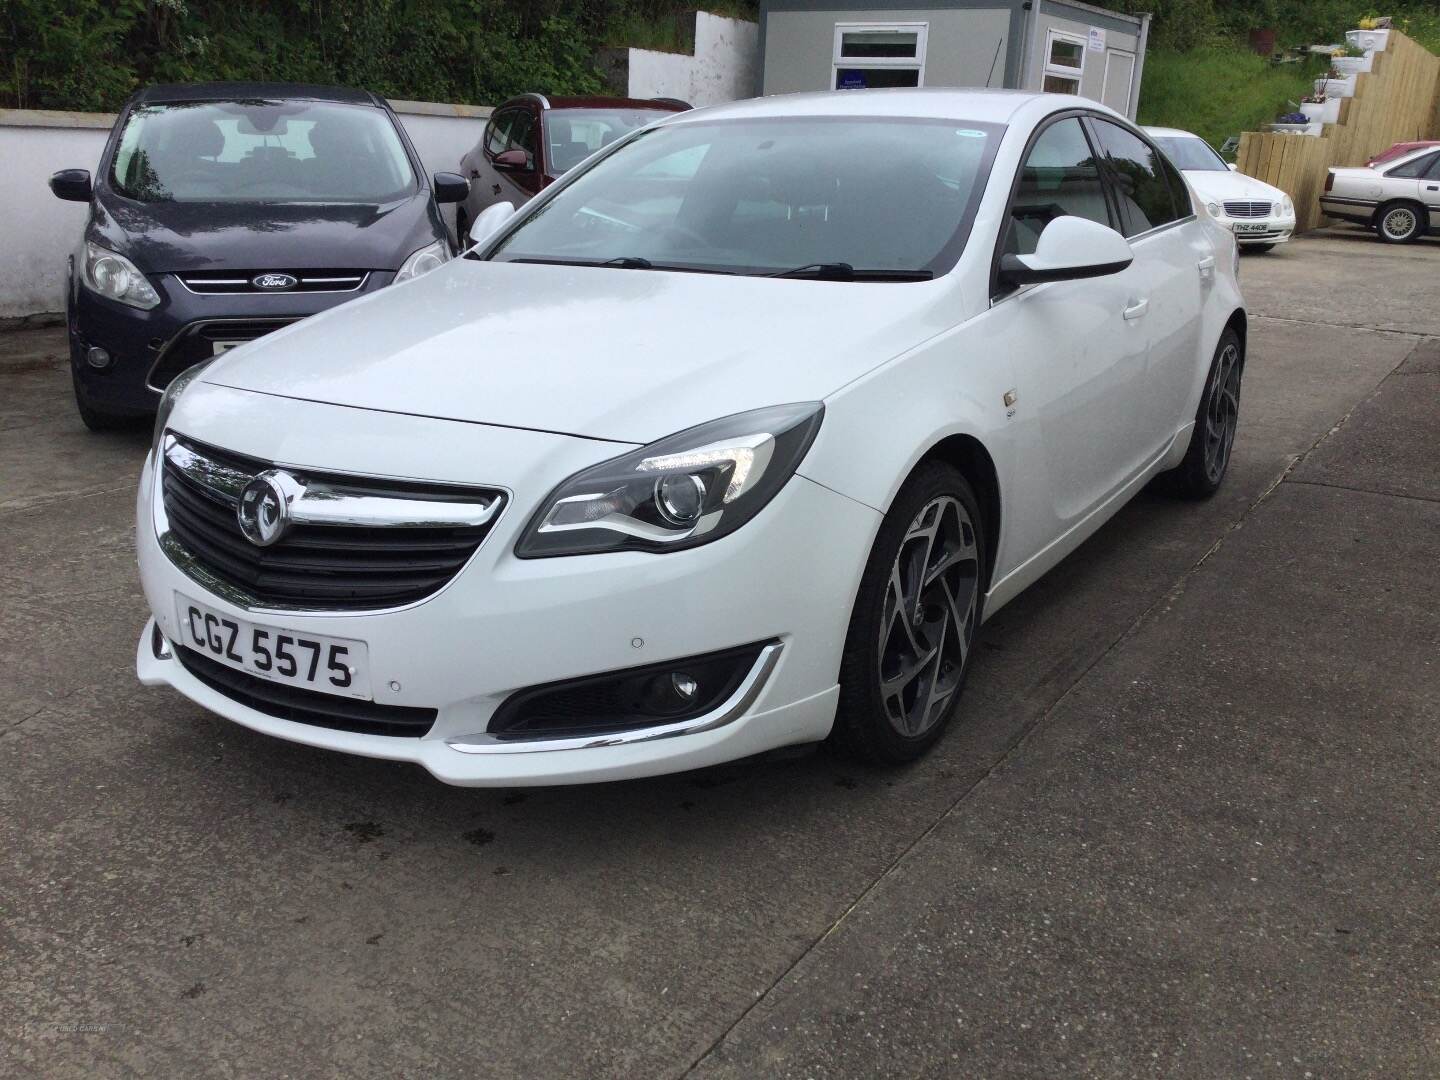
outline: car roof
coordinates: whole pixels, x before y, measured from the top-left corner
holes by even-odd
[[[1083,109],[1130,123],[1122,115],[1094,100],[1066,95],[995,89],[895,88],[795,93],[748,99],[694,110],[662,121],[665,126],[718,119],[788,116],[828,116],[958,120],[1008,125],[1023,118],[1037,119],[1064,109]]]
[[[1181,129],[1146,125],[1141,130],[1150,135],[1160,137],[1184,137],[1199,138],[1201,137],[1192,132]]]
[[[384,101],[371,92],[346,87],[288,82],[246,82],[234,81],[181,84],[158,84],[137,91],[130,100],[135,104],[147,104],[201,101],[259,99],[271,100],[280,99],[310,100],[382,106]]]
[[[609,96],[549,96],[536,93],[525,93],[506,100],[499,108],[503,108],[528,102],[538,101],[544,109],[581,109],[585,108],[608,109],[633,109],[672,112],[687,111],[690,107],[674,99],[664,98],[640,98]]]

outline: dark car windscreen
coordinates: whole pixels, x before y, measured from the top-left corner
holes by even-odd
[[[547,143],[547,172],[558,177],[577,165],[592,153],[611,144],[631,131],[673,114],[670,110],[638,109],[571,108],[550,110],[544,114]]]
[[[491,259],[597,264],[621,260],[632,266],[750,274],[776,274],[815,264],[844,264],[858,276],[867,271],[925,277],[947,271],[962,250],[1003,129],[996,124],[887,117],[772,117],[667,124],[645,130],[580,173],[521,223],[489,254]]]
[[[325,102],[252,100],[171,103],[139,106],[130,112],[111,169],[111,185],[122,194],[141,201],[383,203],[414,193],[416,181],[408,156],[388,114],[376,107]]]
[[[1152,136],[1153,140],[1170,159],[1173,164],[1182,171],[1229,171],[1228,165],[1210,145],[1198,137],[1166,136]]]

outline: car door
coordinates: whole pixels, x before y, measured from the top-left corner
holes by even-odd
[[[1431,157],[1427,171],[1420,181],[1420,196],[1428,211],[1428,224],[1431,229],[1440,229],[1440,152]]]
[[[1216,270],[1215,253],[1195,215],[1188,187],[1164,155],[1138,132],[1109,119],[1093,116],[1088,119],[1135,259],[1131,269],[1137,287],[1125,311],[1144,342],[1146,353],[1144,376],[1132,390],[1133,406],[1132,430],[1136,439],[1127,458],[1136,469],[1147,466],[1172,443],[1178,429],[1194,418],[1188,415],[1197,366],[1213,344],[1199,342],[1205,291],[1213,285]]]
[[[1114,494],[1138,468],[1136,414],[1146,375],[1147,345],[1143,324],[1125,316],[1145,292],[1144,268],[1131,267],[1118,273],[1094,278],[1029,285],[1007,292],[998,287],[985,320],[988,340],[1008,357],[1015,386],[1011,420],[1017,455],[1015,467],[1027,484],[1046,489],[1016,508],[1023,520],[1012,519],[1013,535],[1026,537],[1033,550],[1014,553],[1020,563],[1076,525]],[[1033,253],[1044,226],[1056,218],[1072,214],[1119,230],[1120,220],[1106,187],[1098,157],[1078,112],[1050,120],[1032,136],[1014,185],[997,255]]]
[[[479,153],[473,160],[469,174],[474,201],[472,218],[485,208],[501,201],[507,201],[517,206],[525,202],[540,189],[538,156],[536,150],[538,120],[537,113],[527,106],[504,107],[496,113]],[[525,166],[511,167],[496,162],[502,153],[519,149],[526,153]]]
[[[1413,158],[1385,172],[1381,198],[1382,203],[1394,199],[1405,199],[1419,202],[1432,210],[1432,224],[1434,220],[1434,209],[1440,200],[1440,152]]]

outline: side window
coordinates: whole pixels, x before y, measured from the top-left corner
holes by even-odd
[[[505,149],[521,149],[525,151],[532,169],[536,159],[535,151],[536,145],[535,116],[527,111],[516,111],[513,124],[509,127]]]
[[[1389,178],[1415,179],[1427,175],[1427,169],[1440,161],[1440,154],[1421,157],[1407,162],[1390,170],[1386,175]],[[1434,175],[1432,169],[1430,175]]]
[[[489,155],[494,156],[505,149],[508,133],[511,125],[516,114],[512,111],[503,111],[491,120],[486,139],[486,150]]]
[[[1021,169],[1020,180],[1010,208],[1010,216],[1003,251],[1010,254],[1030,254],[1034,252],[1041,232],[1050,221],[1062,216],[1076,216],[1114,227],[1095,155],[1078,118],[1070,117],[1053,123],[1040,134],[1029,150]]]
[[[1093,122],[1102,153],[1107,163],[1125,226],[1122,231],[1128,238],[1178,219],[1181,215],[1177,209],[1163,170],[1162,155],[1138,136],[1111,122],[1095,118]]]
[[[1159,157],[1161,168],[1168,182],[1178,217],[1188,217],[1195,212],[1190,190],[1179,171],[1171,161],[1162,153]]]
[[[1430,158],[1430,165],[1425,177],[1427,180],[1440,180],[1440,152]]]

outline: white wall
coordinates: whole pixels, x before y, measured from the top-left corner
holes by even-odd
[[[4,162],[5,179],[0,196],[0,319],[64,310],[65,260],[79,243],[88,210],[85,204],[62,202],[51,194],[46,183],[53,172],[66,168],[85,168],[95,173],[114,115],[0,109],[0,162]],[[491,109],[483,107],[400,101],[392,102],[420,156],[426,172],[456,171],[462,155],[478,140]],[[446,217],[453,227],[453,208],[445,207]]]
[[[759,46],[757,23],[726,18],[699,11],[696,15],[694,55],[635,49],[624,49],[628,66],[628,96],[639,98],[666,97],[679,98],[697,107],[723,103],[754,96],[758,83]]]
[[[67,167],[95,171],[114,117],[98,114],[22,112],[0,110],[0,161],[4,161],[6,177],[0,202],[0,318],[64,310],[65,257],[77,246],[88,213],[85,204],[58,201],[46,186],[51,173]]]

